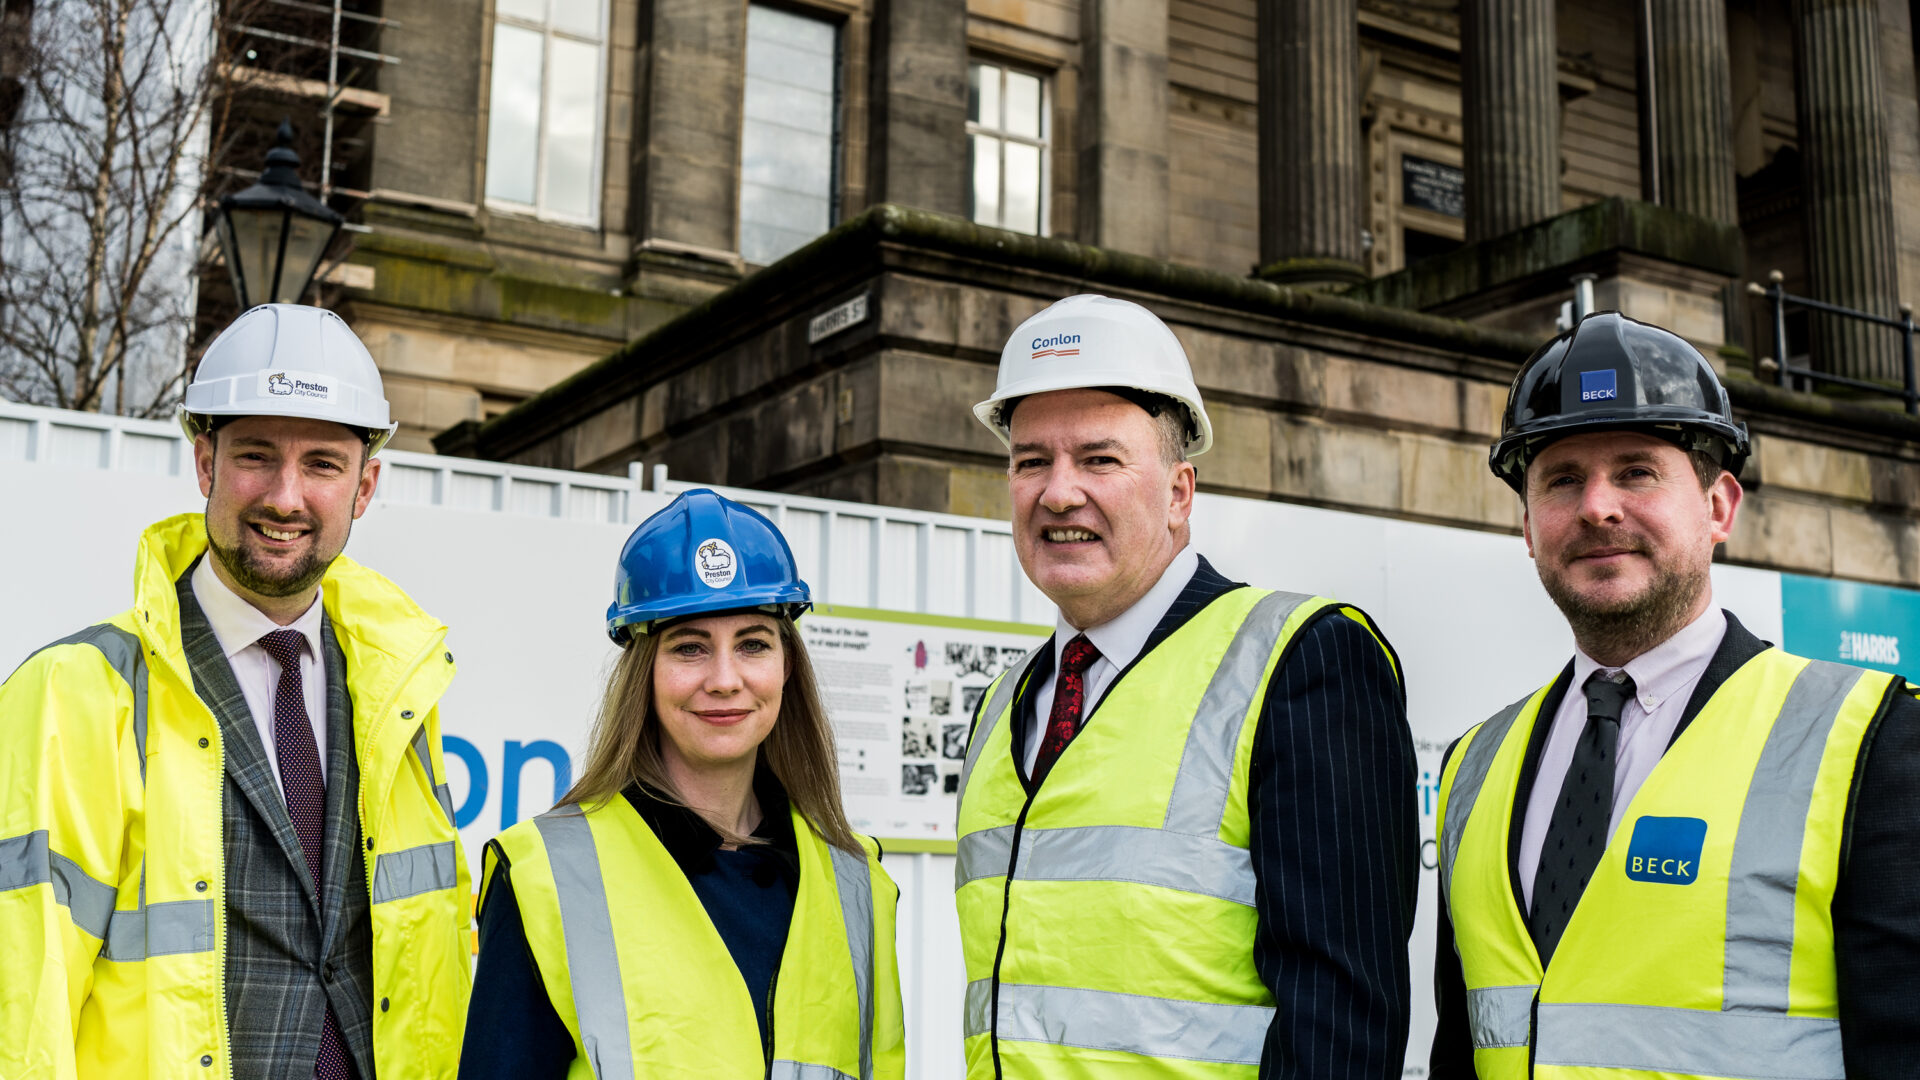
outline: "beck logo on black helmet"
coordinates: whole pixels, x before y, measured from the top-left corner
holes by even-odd
[[[1594,313],[1535,352],[1522,366],[1513,383],[1503,416],[1502,433],[1490,450],[1490,469],[1517,492],[1524,492],[1526,468],[1545,445],[1569,435],[1608,429],[1637,430],[1669,439],[1688,451],[1707,451],[1737,476],[1750,450],[1746,426],[1733,418],[1728,394],[1708,360],[1688,342],[1669,331],[1613,312]]]

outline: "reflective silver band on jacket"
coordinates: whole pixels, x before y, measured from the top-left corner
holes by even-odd
[[[1258,1066],[1275,1009],[1267,1006],[1219,1004],[1085,989],[1000,983],[997,1036],[1001,1041],[1022,1041],[1126,1052],[1150,1057]],[[966,993],[965,1036],[970,1037],[989,1034],[993,987],[990,979],[972,981]]]
[[[534,818],[546,849],[559,903],[569,974],[581,1042],[597,1080],[634,1080],[629,1022],[606,892],[590,823],[576,806],[551,810]],[[829,845],[860,1009],[861,1076],[844,1080],[872,1080],[873,967],[873,898],[867,860]],[[844,1074],[821,1066],[776,1060],[774,1075],[803,1080],[839,1080]]]
[[[1811,660],[1797,676],[1771,728],[1746,793],[1731,855],[1722,1009],[1714,1010],[1620,1004],[1540,1003],[1533,1060],[1540,1065],[1624,1069],[1774,1080],[1841,1080],[1845,1074],[1838,1020],[1788,1015],[1795,900],[1808,814],[1827,742],[1846,699],[1865,673],[1859,668]],[[1476,1050],[1528,1046],[1534,986],[1470,989],[1467,1012]],[[1449,799],[1447,826],[1456,839],[1443,854],[1443,870],[1450,870],[1465,812],[1456,820],[1456,799],[1470,808],[1487,773],[1485,763],[1469,778],[1468,766],[1483,757],[1488,764],[1512,721],[1512,708],[1487,724],[1469,747]]]
[[[457,887],[456,861],[459,857],[455,842],[445,841],[382,854],[377,857],[370,901],[376,904],[402,899],[428,892]]]
[[[136,634],[109,623],[100,623],[43,646],[28,657],[59,646],[72,644],[89,645],[99,650],[112,668],[128,685],[133,696],[134,730],[139,767],[143,782],[145,778],[145,750],[148,726],[148,672],[143,645]]]
[[[1131,826],[1090,826],[1052,829],[1026,828],[1022,834],[1016,879],[1022,881],[1118,881],[1158,886],[1254,906],[1254,887],[1250,852],[1210,836],[1191,836],[1154,828]],[[1015,826],[1002,826],[969,834],[956,844],[956,881],[959,886],[976,879],[1005,876]]]
[[[413,737],[411,744],[417,758],[422,766],[436,799],[445,813],[448,822],[452,825],[455,816],[448,783],[437,778],[434,772],[431,745],[424,722]]]
[[[147,904],[128,910],[116,910],[117,889],[90,876],[73,861],[50,849],[48,831],[41,830],[0,840],[0,892],[44,884],[50,885],[56,902],[66,907],[76,927],[103,942],[100,958],[116,962],[141,961],[153,956],[212,951],[215,943],[215,901],[210,898]]]

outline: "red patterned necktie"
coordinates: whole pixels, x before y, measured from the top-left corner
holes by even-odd
[[[1043,780],[1056,760],[1080,729],[1085,714],[1085,672],[1101,654],[1082,633],[1071,639],[1064,648],[1049,719],[1033,771],[1033,779],[1036,784]]]
[[[275,694],[273,725],[277,761],[290,817],[318,893],[323,853],[325,792],[314,731],[306,708],[300,661],[305,639],[297,630],[281,630],[266,634],[257,642],[279,664],[281,671]],[[325,1011],[320,1046],[313,1073],[316,1080],[352,1080],[353,1071],[335,1013],[329,1004]]]

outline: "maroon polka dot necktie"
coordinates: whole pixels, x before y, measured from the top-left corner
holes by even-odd
[[[1071,639],[1064,648],[1049,719],[1033,771],[1033,781],[1037,784],[1046,776],[1055,761],[1078,732],[1083,722],[1085,710],[1085,672],[1101,654],[1082,633]]]
[[[305,702],[300,660],[305,639],[299,631],[281,630],[265,634],[258,643],[281,668],[275,695],[273,725],[277,761],[289,815],[300,842],[317,894],[323,855],[325,792],[315,736]],[[319,1051],[314,1068],[315,1080],[351,1080],[353,1073],[335,1013],[329,1003],[325,1013]]]

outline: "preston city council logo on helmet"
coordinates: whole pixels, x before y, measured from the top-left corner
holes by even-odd
[[[724,588],[733,582],[736,572],[736,553],[726,541],[712,537],[700,544],[695,553],[695,572],[707,586],[716,589]]]

